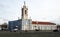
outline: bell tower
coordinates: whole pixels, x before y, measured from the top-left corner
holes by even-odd
[[[24,4],[22,8],[22,18],[21,16],[22,22],[22,30],[31,30],[31,26],[32,20],[30,19],[28,19],[28,9],[24,0]]]
[[[22,10],[22,17],[20,18],[24,19],[28,19],[28,8],[26,6],[25,0],[24,3]]]

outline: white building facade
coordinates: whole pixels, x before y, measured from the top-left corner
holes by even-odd
[[[47,22],[42,22],[36,21],[32,21],[32,19],[28,19],[28,9],[24,1],[24,4],[21,10],[22,12],[21,19],[13,21],[9,21],[8,29],[11,31],[12,31],[17,28],[19,30],[53,30],[57,29],[57,25],[55,23]],[[17,27],[16,28],[16,26],[17,26]]]
[[[57,28],[56,24],[49,22],[38,22],[34,21],[33,23],[32,21],[32,30],[37,30],[35,29],[40,30],[56,30]]]
[[[26,6],[25,1],[22,9],[22,19],[21,17],[22,21],[22,30],[36,30],[34,29],[43,30],[53,30],[57,29],[57,27],[55,23],[47,22],[42,22],[32,21],[32,19],[28,19],[28,8]]]

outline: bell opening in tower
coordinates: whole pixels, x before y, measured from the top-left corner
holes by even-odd
[[[27,14],[27,11],[25,9],[25,14]]]

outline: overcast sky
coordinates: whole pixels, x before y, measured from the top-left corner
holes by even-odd
[[[17,20],[19,16],[20,19],[21,17],[21,9],[24,3],[24,1],[25,1],[28,8],[28,14],[30,19],[30,16],[32,20],[39,21],[45,21],[54,22],[58,24],[60,24],[60,0],[0,0],[0,21],[6,21],[9,20],[7,21],[12,20]],[[2,19],[3,20],[1,20],[1,19]]]

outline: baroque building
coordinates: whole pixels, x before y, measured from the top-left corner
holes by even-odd
[[[57,29],[57,25],[54,23],[50,22],[46,22],[36,21],[32,21],[32,19],[28,19],[28,9],[24,1],[24,4],[21,10],[22,12],[21,19],[20,19],[13,21],[9,21],[8,29],[11,31],[16,30],[14,29],[21,30],[53,30]]]
[[[30,19],[28,19],[28,8],[26,6],[25,1],[24,4],[21,10],[22,12],[21,19],[20,19],[13,21],[9,21],[8,29],[11,31],[12,31],[17,28],[19,30],[31,30],[32,26],[31,27],[32,20]],[[16,28],[16,26],[17,26],[17,27]]]

